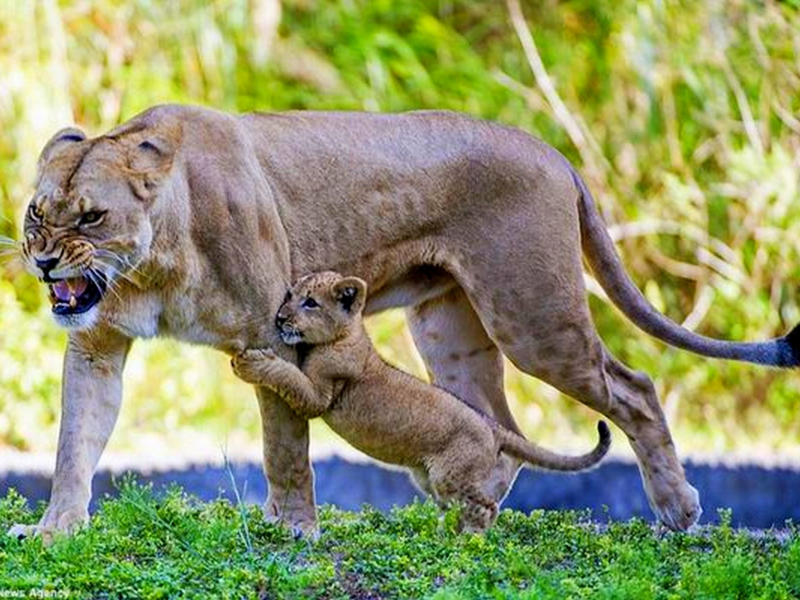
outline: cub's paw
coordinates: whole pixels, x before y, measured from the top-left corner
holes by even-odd
[[[234,356],[231,360],[231,364],[234,374],[242,380],[255,385],[265,385],[264,376],[265,368],[278,358],[272,349],[248,349]]]
[[[247,349],[235,356],[233,360],[245,363],[257,363],[274,360],[278,358],[276,354],[272,348],[261,348],[257,349]]]

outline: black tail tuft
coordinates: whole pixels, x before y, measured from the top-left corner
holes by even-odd
[[[597,428],[600,440],[599,442],[599,446],[604,447],[610,446],[611,440],[611,433],[608,424],[604,421],[600,420],[597,425]]]
[[[778,366],[788,368],[800,366],[800,323],[785,336],[778,341],[779,347],[779,362]]]

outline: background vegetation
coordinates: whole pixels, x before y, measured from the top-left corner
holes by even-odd
[[[0,235],[18,237],[39,151],[54,130],[74,122],[98,134],[156,102],[198,103],[233,111],[319,108],[394,111],[424,108],[449,108],[514,125],[545,139],[569,156],[586,175],[635,280],[657,307],[694,330],[720,338],[753,339],[781,335],[800,319],[796,283],[800,278],[800,3],[744,0],[697,2],[567,0],[526,0],[522,6],[533,37],[529,39],[515,4],[466,0],[218,0],[59,2],[0,2]],[[796,374],[715,362],[663,347],[622,320],[593,284],[591,302],[603,339],[622,360],[653,375],[682,451],[800,451],[800,385]],[[150,436],[196,440],[192,448],[255,443],[259,439],[257,410],[249,389],[232,379],[225,359],[207,350],[157,342],[136,345],[126,376],[126,403],[111,447],[121,449]],[[0,263],[0,446],[45,450],[55,445],[63,336],[49,320],[44,290],[8,255]],[[594,416],[548,387],[509,370],[508,387],[514,411],[529,434],[550,444],[582,446],[592,433]],[[399,312],[375,317],[370,327],[384,355],[405,369],[423,373]]]

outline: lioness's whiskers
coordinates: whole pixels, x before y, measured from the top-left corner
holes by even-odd
[[[118,300],[122,303],[122,298],[116,290],[117,286],[112,283],[113,284],[111,284],[107,286],[107,290]]]
[[[93,267],[89,267],[86,271],[87,277],[91,280],[94,285],[100,289],[102,289],[101,282],[103,278],[97,270]],[[110,280],[106,280],[106,289],[113,292],[112,287],[112,283]]]
[[[15,247],[11,248],[0,250],[0,261],[7,262],[18,260],[20,265],[24,265],[23,257],[19,247]]]
[[[9,263],[16,261],[18,261],[20,266],[24,266],[24,262],[19,252],[15,250],[11,251],[4,251],[0,252],[0,262]]]
[[[112,279],[113,280],[107,280],[107,288],[114,296],[120,300],[123,300],[118,291],[121,287],[117,281]]]
[[[113,281],[108,281],[106,288],[116,299],[122,301],[122,298],[118,292],[118,284]]]
[[[114,271],[115,275],[122,279],[134,284],[137,283],[127,273],[121,270],[114,265],[107,262],[95,256],[94,262],[101,266]]]
[[[104,248],[96,248],[96,255],[103,257],[109,258],[114,261],[117,262],[125,268],[123,269],[117,268],[118,271],[132,271],[132,272],[140,275],[144,275],[139,269],[128,260],[124,258],[117,253]]]
[[[106,264],[110,266],[116,270],[122,270],[119,266],[124,266],[124,262],[116,255],[112,252],[98,248],[94,249],[94,255],[96,260],[107,259]]]
[[[98,289],[102,289],[101,282],[102,277],[95,268],[91,267],[85,271],[87,276]],[[106,289],[114,295],[117,299],[121,301],[122,299],[116,291],[114,282],[110,280],[106,280]]]

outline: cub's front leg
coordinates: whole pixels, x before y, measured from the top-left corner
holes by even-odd
[[[295,413],[307,419],[318,417],[327,410],[332,400],[332,385],[324,386],[325,389],[318,388],[297,366],[280,358],[270,349],[249,349],[232,358],[231,363],[235,375],[248,383],[272,389],[282,396]]]

